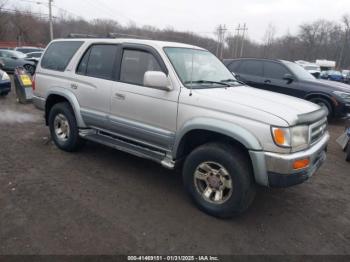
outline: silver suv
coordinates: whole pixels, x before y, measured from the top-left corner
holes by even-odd
[[[184,184],[191,197],[200,209],[214,216],[229,217],[241,213],[249,207],[255,197],[255,184],[271,187],[285,187],[299,184],[310,178],[325,160],[328,139],[326,112],[317,105],[292,97],[249,87],[237,81],[224,65],[211,53],[199,47],[176,43],[143,40],[123,39],[62,39],[51,42],[38,65],[35,78],[34,90],[36,107],[45,110],[45,118],[53,140],[60,149],[70,152],[78,150],[86,140],[97,142],[135,155],[153,160],[170,169],[182,167]]]

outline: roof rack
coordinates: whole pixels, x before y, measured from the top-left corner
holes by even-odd
[[[110,32],[105,36],[90,34],[72,33],[68,34],[66,38],[128,38],[145,39],[152,39],[143,36],[130,34],[118,33],[114,32]]]
[[[89,34],[72,33],[71,33],[67,35],[67,38],[102,38],[101,36]]]

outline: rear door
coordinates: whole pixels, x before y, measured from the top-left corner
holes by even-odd
[[[110,111],[110,95],[114,84],[116,72],[115,67],[119,46],[115,44],[96,43],[89,46],[82,57],[76,69],[76,74],[74,80],[71,85],[74,93],[75,93],[81,108],[81,113],[84,121],[88,126],[106,129],[109,127],[108,118]]]
[[[250,86],[258,88],[264,88],[263,81],[263,62],[258,60],[242,60],[236,69],[236,75],[237,79],[245,83]]]

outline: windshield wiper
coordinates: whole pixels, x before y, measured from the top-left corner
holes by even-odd
[[[232,86],[231,85],[227,83],[214,81],[204,80],[198,80],[194,81],[187,81],[183,84],[216,84],[228,87]]]
[[[238,83],[244,85],[246,84],[236,79],[224,79],[226,80],[222,80],[220,81],[224,83],[233,82]]]

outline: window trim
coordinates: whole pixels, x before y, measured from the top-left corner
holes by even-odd
[[[150,46],[142,44],[130,44],[126,43],[128,44],[122,44],[118,66],[116,81],[122,83],[138,86],[144,87],[148,87],[146,86],[134,83],[119,80],[121,79],[121,75],[122,63],[125,49],[126,50],[137,51],[147,53],[153,56],[158,63],[162,72],[166,74],[168,76],[169,72],[166,66],[164,61],[157,50],[154,48]]]
[[[54,71],[58,72],[62,72],[66,71],[66,70],[68,66],[71,62],[73,58],[77,53],[82,46],[83,46],[84,42],[85,41],[70,41],[58,40],[60,41],[55,41],[53,42],[48,46],[43,54],[41,59],[40,60],[40,66],[42,69]],[[80,43],[80,45],[72,55],[68,61],[66,65],[63,70],[59,70],[50,68],[44,67],[43,64],[42,65],[44,59],[43,59],[46,53],[53,44],[55,44],[56,43]]]

